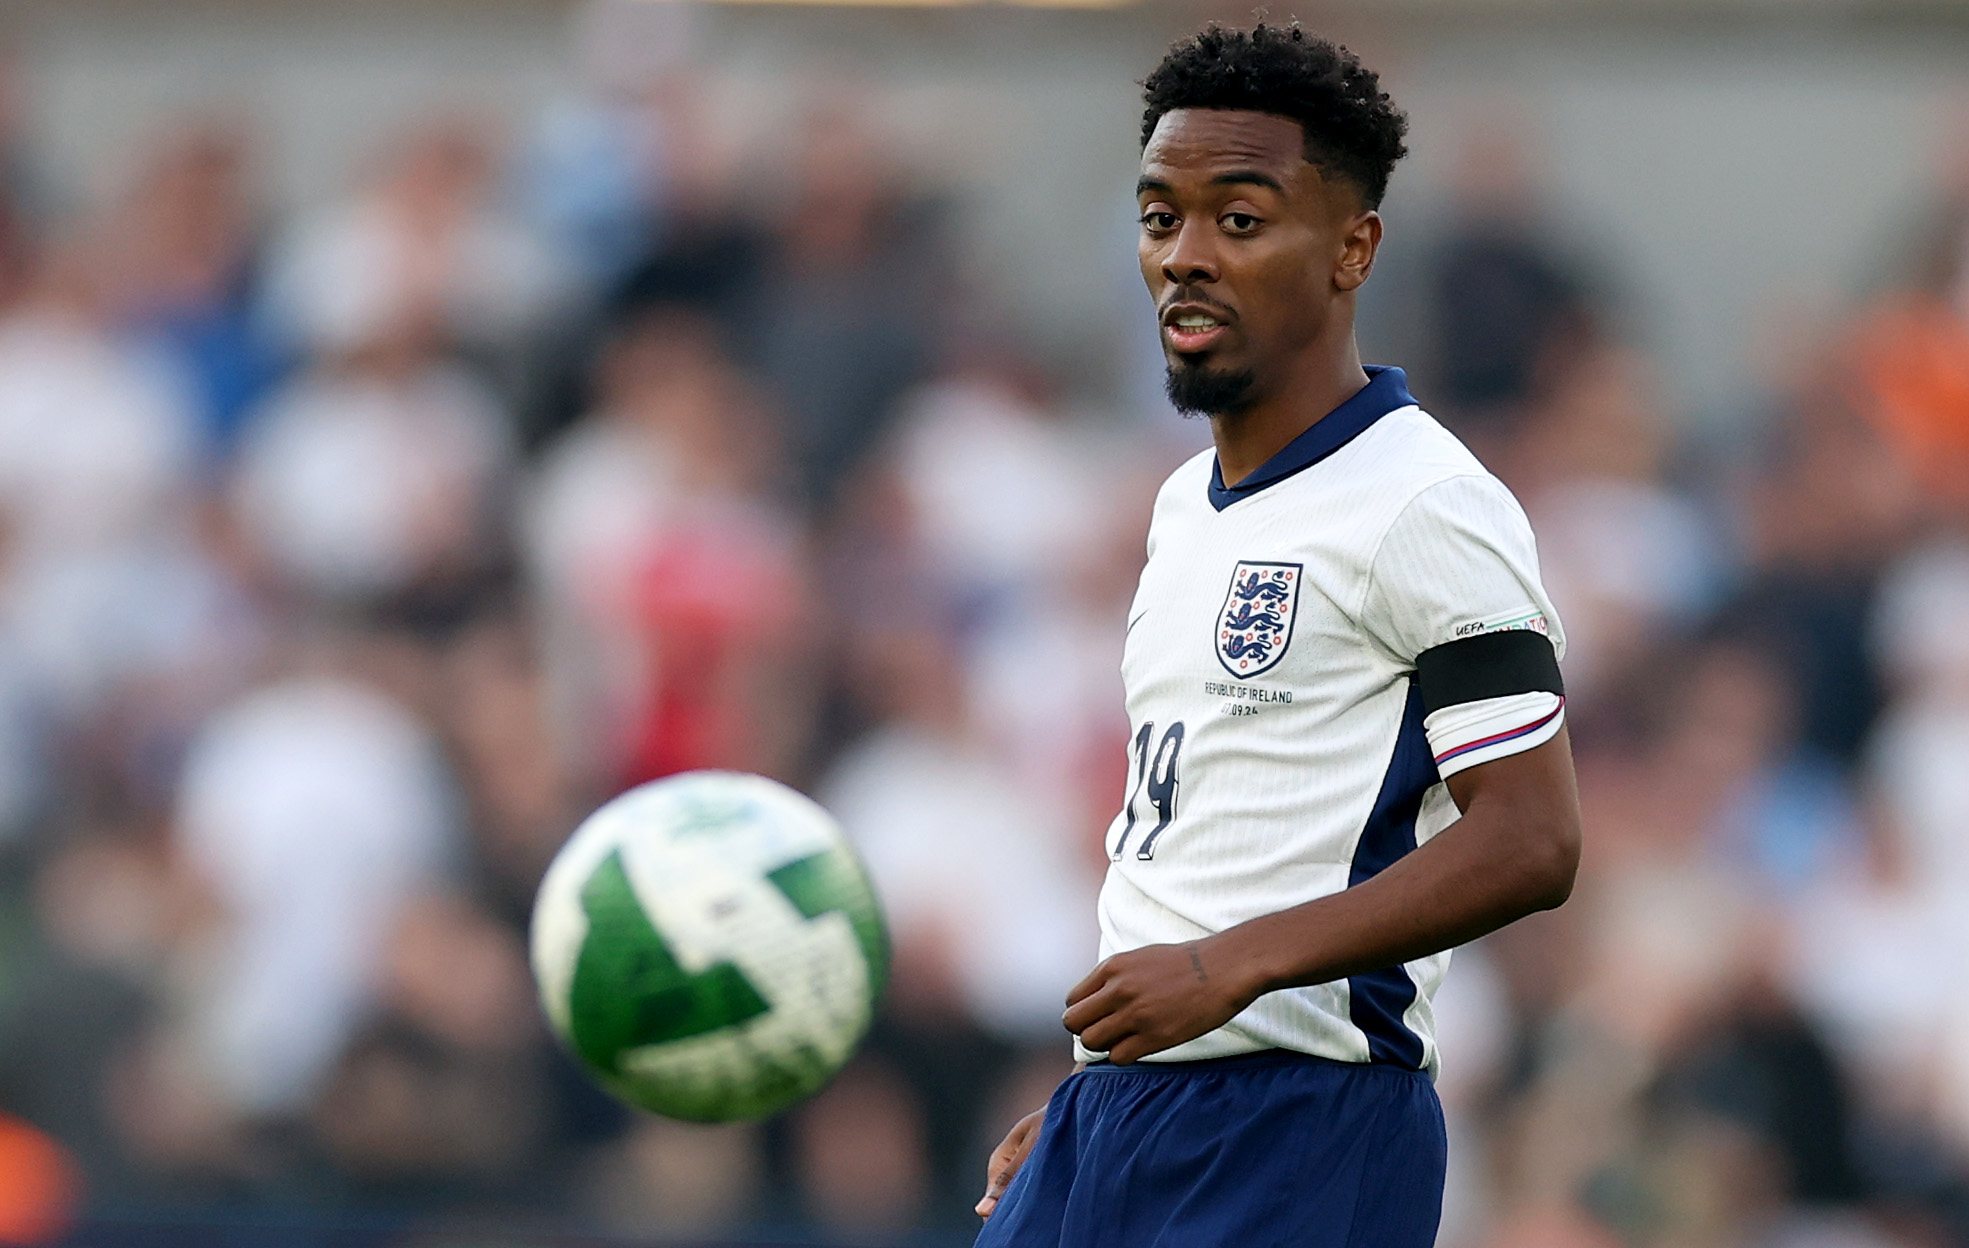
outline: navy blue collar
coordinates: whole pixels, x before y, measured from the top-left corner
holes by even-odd
[[[1369,381],[1366,385],[1294,439],[1236,486],[1228,487],[1223,484],[1221,464],[1213,460],[1208,496],[1212,507],[1221,512],[1232,503],[1251,496],[1333,454],[1388,413],[1414,404],[1401,368],[1383,366],[1365,366]]]

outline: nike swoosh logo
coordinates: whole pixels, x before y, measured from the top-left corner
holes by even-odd
[[[1124,633],[1124,637],[1147,615],[1146,610],[1132,618],[1128,621]]]

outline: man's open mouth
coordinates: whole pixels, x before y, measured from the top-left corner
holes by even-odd
[[[1178,304],[1171,307],[1163,316],[1163,332],[1170,347],[1178,353],[1192,353],[1207,350],[1214,346],[1228,328],[1228,317],[1213,310],[1194,304]]]

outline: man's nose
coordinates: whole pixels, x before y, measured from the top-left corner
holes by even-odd
[[[1162,266],[1163,277],[1169,282],[1184,285],[1218,280],[1219,270],[1211,239],[1213,223],[1192,218],[1180,227]]]

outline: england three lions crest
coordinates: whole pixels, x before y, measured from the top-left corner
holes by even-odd
[[[1261,674],[1278,665],[1290,643],[1303,573],[1302,564],[1250,561],[1240,561],[1235,567],[1223,607],[1219,610],[1215,646],[1220,663],[1234,676],[1244,680]]]

